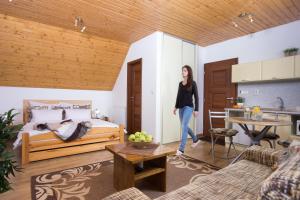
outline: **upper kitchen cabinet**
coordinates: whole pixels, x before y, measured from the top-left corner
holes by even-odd
[[[300,78],[300,55],[296,55],[298,56],[295,56],[295,76],[296,78]]]
[[[256,81],[260,81],[261,79],[261,62],[253,62],[249,63],[246,63],[234,65],[232,67],[232,82],[243,82]]]
[[[291,57],[286,57],[278,59],[269,60],[265,61],[262,61],[262,80],[272,80],[287,79],[294,78],[294,65],[295,61],[294,56],[289,56]]]

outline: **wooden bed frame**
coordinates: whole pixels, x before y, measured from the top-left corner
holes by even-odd
[[[102,127],[96,127],[89,130],[82,138],[69,142],[65,142],[58,138],[54,132],[50,132],[43,134],[33,136],[29,136],[29,133],[22,133],[22,167],[30,162],[64,156],[77,154],[94,151],[100,150],[104,149],[106,145],[116,144],[120,143],[124,143],[124,126],[120,124],[118,128]],[[73,100],[23,100],[23,120],[26,124],[29,120],[29,109],[30,105],[29,102],[31,101],[49,104],[66,103],[74,104],[79,105],[91,105],[91,101]]]

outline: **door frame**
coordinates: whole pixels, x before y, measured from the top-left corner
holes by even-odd
[[[127,63],[127,104],[126,115],[127,119],[126,120],[127,128],[129,131],[129,120],[131,114],[133,114],[129,111],[132,109],[129,109],[131,104],[130,103],[130,95],[128,95],[132,93],[132,89],[133,88],[129,87],[130,82],[132,79],[131,74],[132,66],[136,64],[136,63],[140,63],[141,71],[140,78],[141,76],[141,107],[140,116],[141,128],[142,126],[142,79],[143,81],[142,76],[142,58],[138,58],[140,59],[133,60]]]
[[[206,95],[205,97],[206,92],[209,88],[208,87],[205,83],[207,78],[206,77],[206,68],[208,68],[207,64],[212,64],[227,61],[231,60],[237,64],[238,64],[239,60],[237,57],[235,58],[233,58],[222,60],[217,61],[213,62],[205,63],[204,66],[204,74],[203,89],[204,87],[203,94],[203,139],[207,141],[211,142],[211,139],[209,135],[207,134],[205,134],[205,116],[206,118],[205,106],[206,102],[205,99]],[[235,94],[233,96],[235,99],[238,95],[238,84],[235,83]],[[218,139],[217,143],[220,144],[224,145],[225,143],[219,140]],[[231,82],[232,84],[232,80],[230,80]]]

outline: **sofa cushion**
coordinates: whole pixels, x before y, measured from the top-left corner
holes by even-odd
[[[136,188],[133,187],[131,188],[117,192],[101,200],[151,200],[151,199],[139,190]]]
[[[260,188],[262,183],[272,172],[271,168],[265,165],[263,165],[247,160],[243,160],[228,166],[214,173],[209,176],[202,177],[197,180],[197,179],[192,183],[200,186],[210,181],[207,179],[214,179],[222,181],[225,185],[233,187],[240,190],[251,194],[256,195]]]
[[[206,182],[201,185],[197,185],[192,183],[178,189],[160,197],[155,200],[243,200],[255,200],[257,195],[253,195],[249,193],[241,191],[238,189],[230,185],[228,185],[220,180],[215,179],[211,178],[213,179],[208,179],[208,182]],[[209,176],[211,175],[206,175]]]
[[[218,171],[212,174],[195,178],[192,183],[177,190],[158,198],[159,200],[170,199],[190,199],[221,200],[250,199],[254,199],[253,200],[257,198],[257,193],[259,190],[263,181],[273,172],[270,167],[246,160],[243,160],[231,165],[230,165],[225,168]]]
[[[241,159],[245,159],[251,161],[261,164],[266,165],[271,167],[276,168],[278,164],[287,158],[288,154],[286,150],[277,150],[270,148],[254,145],[246,149],[241,158]]]
[[[292,200],[300,199],[300,155],[298,154],[293,156],[292,156],[278,167],[278,168],[275,172],[271,174],[271,176],[266,179],[261,187],[259,199],[267,200],[268,199]]]
[[[289,147],[288,149],[290,154],[293,155],[300,154],[300,141],[298,140],[293,140],[289,146]]]

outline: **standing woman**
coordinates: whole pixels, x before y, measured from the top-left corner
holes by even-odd
[[[182,135],[181,142],[176,154],[178,156],[184,153],[184,151],[187,139],[187,136],[190,135],[193,141],[192,147],[196,147],[197,145],[200,141],[190,128],[188,126],[193,113],[196,118],[198,114],[198,112],[199,100],[197,86],[195,81],[193,81],[193,73],[191,67],[185,64],[182,68],[182,72],[183,80],[179,84],[176,102],[175,107],[173,112],[175,116],[176,114],[176,110],[179,109],[179,116],[181,124],[182,131]],[[194,95],[195,105],[194,107],[193,100]]]

